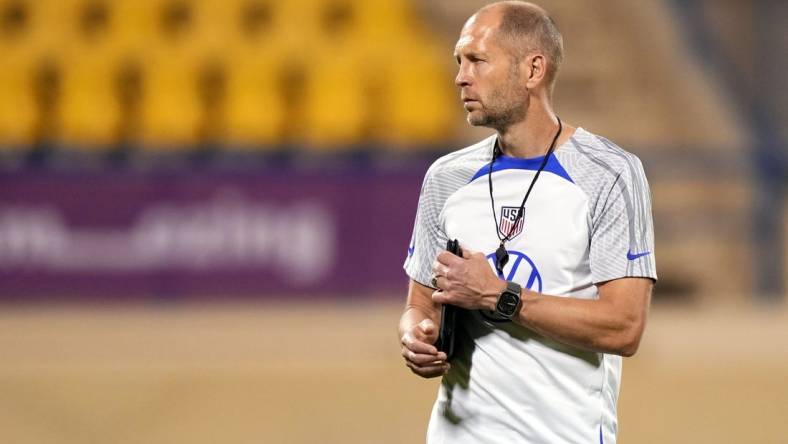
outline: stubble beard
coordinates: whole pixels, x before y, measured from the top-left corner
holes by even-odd
[[[522,100],[514,106],[498,106],[493,97],[491,97],[490,106],[486,106],[481,109],[474,112],[469,112],[467,118],[468,123],[473,126],[489,127],[495,129],[502,129],[522,120],[525,118],[527,106],[526,105],[527,100]]]
[[[529,101],[528,89],[523,86],[518,85],[519,71],[515,63],[514,69],[510,72],[506,83],[493,90],[484,102],[479,102],[481,109],[467,113],[467,120],[470,125],[488,127],[499,130],[525,119]]]

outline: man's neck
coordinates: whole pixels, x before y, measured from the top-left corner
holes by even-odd
[[[504,155],[522,158],[536,157],[545,155],[549,149],[550,145],[558,130],[558,119],[551,109],[543,104],[533,101],[526,114],[526,118],[505,128],[498,130],[498,144]],[[556,147],[569,138],[574,131],[573,127],[563,124],[562,134],[556,142]]]

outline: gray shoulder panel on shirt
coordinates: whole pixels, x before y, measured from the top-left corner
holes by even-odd
[[[647,181],[640,161],[635,155],[624,150],[603,137],[597,136],[579,127],[566,149],[557,153],[563,165],[573,179],[589,198],[590,218],[594,218],[595,212],[603,209],[613,187],[618,187],[624,200],[629,220],[638,222],[629,224],[629,239],[630,251],[635,252],[649,248],[647,241],[650,235],[650,194]],[[649,262],[653,259],[648,257]]]
[[[495,140],[495,136],[491,136],[471,146],[452,152],[437,159],[430,167],[424,180],[432,181],[432,191],[437,192],[443,202],[460,188],[466,185],[480,167],[491,160],[492,146]]]

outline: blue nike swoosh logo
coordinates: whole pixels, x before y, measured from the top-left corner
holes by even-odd
[[[630,249],[630,251],[627,252],[627,259],[631,261],[647,255],[651,253],[649,251],[641,253],[633,254]]]
[[[415,250],[415,246],[409,246],[408,249],[408,256],[412,256]]]

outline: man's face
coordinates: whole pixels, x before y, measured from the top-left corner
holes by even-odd
[[[484,126],[500,129],[524,119],[529,100],[525,80],[521,76],[520,64],[514,58],[510,51],[496,34],[496,17],[490,14],[473,17],[467,22],[455,47],[455,57],[459,65],[459,71],[454,83],[460,88],[464,107],[467,112],[467,121],[473,126]]]

